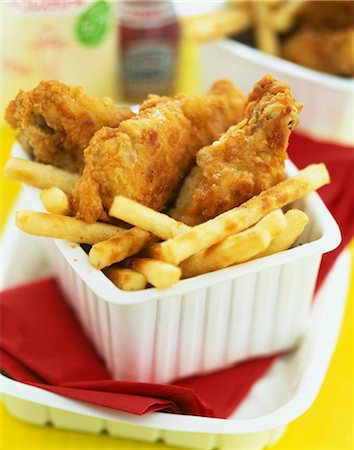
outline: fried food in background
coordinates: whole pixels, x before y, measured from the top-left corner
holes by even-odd
[[[252,197],[282,181],[284,177],[284,163],[287,156],[287,149],[289,137],[292,130],[298,123],[298,113],[302,110],[292,96],[288,85],[268,75],[260,80],[254,87],[248,98],[244,114],[240,123],[230,128],[217,142],[200,150],[197,154],[197,164],[186,179],[178,197],[175,208],[170,212],[173,217],[189,225],[197,225],[243,203]]]
[[[231,36],[235,39],[248,45],[253,46],[266,53],[284,58],[313,69],[341,76],[350,77],[354,76],[354,52],[353,48],[354,18],[354,1],[268,0],[255,0],[251,1],[229,0],[226,6],[210,13],[187,17],[182,20],[182,29],[185,36],[198,42],[206,42]]]
[[[303,0],[290,1],[274,0],[267,1],[261,0],[250,2],[249,6],[253,35],[252,41],[254,41],[254,45],[260,50],[275,56],[279,56],[280,50],[279,34],[286,32],[293,26],[298,13],[302,6]]]
[[[183,34],[186,39],[192,39],[201,43],[221,38],[241,32],[248,28],[250,24],[250,19],[246,2],[237,2],[234,9],[226,8],[211,13],[199,14],[201,15],[186,16],[181,18],[182,30]]]
[[[313,69],[318,70],[332,74],[350,77],[354,76],[354,2],[350,1],[311,1],[305,2],[300,12],[295,30],[284,38],[281,48],[281,55],[286,59]]]
[[[178,95],[174,97],[165,97],[151,96],[143,104],[138,115],[121,123],[118,128],[104,128],[96,133],[85,151],[85,167],[80,181],[73,193],[73,204],[79,218],[92,223],[99,219],[104,220],[115,196],[124,195],[156,210],[161,210],[174,200],[183,178],[193,165],[197,151],[204,146],[210,144],[231,126],[240,120],[244,107],[244,95],[228,81],[221,81],[215,83],[208,94],[200,95]]]
[[[254,19],[254,30],[257,47],[268,53],[279,56],[301,65],[320,71],[341,76],[350,77],[354,76],[354,2],[350,1],[293,1],[261,2],[252,2]],[[264,9],[269,11],[264,13]],[[288,22],[286,27],[283,25]]]
[[[97,99],[87,95],[81,87],[70,87],[58,81],[42,81],[37,87],[28,92],[20,91],[14,100],[10,102],[6,112],[5,118],[12,127],[18,130],[17,139],[25,150],[37,161],[54,165],[72,172],[80,172],[83,167],[83,151],[87,146],[94,133],[104,126],[117,127],[120,122],[133,116],[132,112],[128,109],[118,109],[112,99],[106,98]]]
[[[281,51],[284,58],[307,67],[332,74],[350,77],[354,77],[354,28],[349,28],[341,30],[316,30],[303,28],[292,35],[284,41]]]
[[[349,0],[343,1],[335,0],[337,1],[321,1],[318,0],[314,1],[305,1],[302,6],[298,19],[298,22],[307,27],[316,28],[320,28],[341,29],[349,26],[353,26],[354,22],[354,2]]]

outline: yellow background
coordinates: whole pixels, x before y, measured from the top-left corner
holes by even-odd
[[[352,270],[352,281],[349,293],[346,311],[339,341],[326,377],[320,392],[313,406],[301,417],[296,420],[288,427],[288,431],[278,444],[271,448],[275,450],[324,449],[348,450],[353,448],[354,441],[353,434],[354,405],[353,400],[353,330],[354,274]],[[4,450],[34,449],[38,450],[61,449],[85,450],[92,449],[103,449],[168,450],[173,448],[162,444],[151,444],[118,439],[105,435],[92,435],[58,430],[50,427],[41,428],[25,424],[12,417],[0,402],[0,419],[1,425],[0,448]],[[7,214],[18,192],[18,184],[1,178],[1,226],[3,226]],[[8,157],[14,134],[6,128],[2,128],[0,142],[2,166]],[[191,92],[197,90],[197,74],[190,75],[190,71],[182,71],[180,77],[180,88],[186,92]],[[194,67],[197,54],[193,49],[189,48],[184,54],[184,67]],[[354,252],[354,244],[351,248],[353,270]]]

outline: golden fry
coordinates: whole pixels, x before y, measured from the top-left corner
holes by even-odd
[[[56,187],[50,187],[52,188],[45,189],[40,192],[40,198],[44,206],[47,211],[54,214],[58,214],[68,216],[72,215],[72,210],[69,196],[65,192],[60,189]]]
[[[291,0],[293,1],[282,2],[275,11],[272,12],[271,17],[271,23],[272,29],[278,33],[282,33],[288,31],[294,24],[296,17],[302,7],[303,9],[304,0]]]
[[[122,229],[113,225],[98,222],[94,224],[87,224],[86,222],[70,217],[60,215],[29,211],[17,211],[16,216],[16,224],[21,230],[33,235],[50,237],[63,239],[79,243],[93,244],[105,240],[121,231]]]
[[[278,38],[275,31],[272,26],[272,3],[262,0],[260,1],[255,1],[252,3],[253,9],[253,13],[255,24],[255,34],[256,46],[261,50],[269,54],[277,56],[280,54],[279,43]]]
[[[166,215],[153,210],[132,200],[122,196],[116,196],[110,210],[110,215],[131,224],[136,225],[136,227],[125,231],[105,241],[99,243],[93,246],[89,253],[89,262],[97,269],[102,269],[136,254],[148,245],[153,243],[157,240],[154,235],[158,236],[163,239],[174,237],[184,231],[187,231],[190,227],[173,219]]]
[[[146,258],[138,258],[131,261],[131,268],[144,275],[149,283],[155,287],[161,289],[165,289],[171,286],[181,279],[181,269],[173,265],[160,261],[152,259]]]
[[[121,268],[111,267],[104,270],[104,272],[111,281],[120,289],[126,291],[135,291],[144,289],[146,287],[147,281],[144,275],[134,270],[126,268]]]
[[[170,217],[165,214],[156,211],[130,199],[122,196],[116,196],[110,209],[109,215],[141,228],[142,229],[148,231],[164,240],[172,238],[190,229],[191,228],[181,222],[179,222]]]
[[[181,262],[199,251],[209,247],[230,235],[244,230],[259,221],[263,216],[296,200],[330,182],[329,174],[324,164],[317,164],[308,166],[304,170],[299,171],[297,175],[282,182],[264,191],[241,205],[222,214],[213,219],[201,224],[182,234],[172,239],[166,241],[160,244],[155,244],[152,249],[152,255],[156,258],[177,265]]]
[[[183,278],[186,278],[209,272],[243,262],[247,261],[267,248],[273,238],[279,235],[286,228],[286,220],[284,215],[281,210],[276,210],[266,216],[254,226],[237,234],[229,236],[222,241],[190,257],[181,264]]]
[[[296,209],[292,209],[286,212],[285,217],[287,224],[285,230],[272,240],[270,244],[264,251],[254,257],[258,258],[266,256],[283,251],[291,247],[291,246],[302,233],[304,229],[309,221],[308,216],[303,212]]]
[[[57,168],[53,166],[35,162],[19,158],[11,157],[7,162],[4,168],[4,177],[42,189],[53,187],[57,187],[66,193],[70,194],[81,177],[77,174],[76,174]]]
[[[203,14],[190,16],[182,18],[182,32],[185,37],[200,42],[206,42],[217,39],[223,38],[230,35],[242,32],[250,26],[250,19],[248,11],[241,7],[233,9],[226,9]]]
[[[108,239],[98,243],[92,247],[89,253],[89,260],[92,266],[97,269],[101,269],[109,266],[137,253],[146,246],[156,241],[156,238],[148,232],[135,227],[128,230],[124,230],[116,235]]]

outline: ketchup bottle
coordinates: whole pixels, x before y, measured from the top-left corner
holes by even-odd
[[[166,0],[119,0],[117,6],[118,12],[120,55],[120,87],[123,100],[130,102],[139,102],[149,94],[169,95],[173,93],[175,82],[179,47],[180,29],[173,3]]]

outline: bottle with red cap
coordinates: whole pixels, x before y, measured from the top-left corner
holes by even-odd
[[[120,0],[117,5],[119,29],[120,59],[120,84],[121,96],[123,100],[133,102],[141,101],[149,94],[169,95],[173,93],[175,85],[180,35],[180,28],[176,13],[172,2],[167,0]]]

